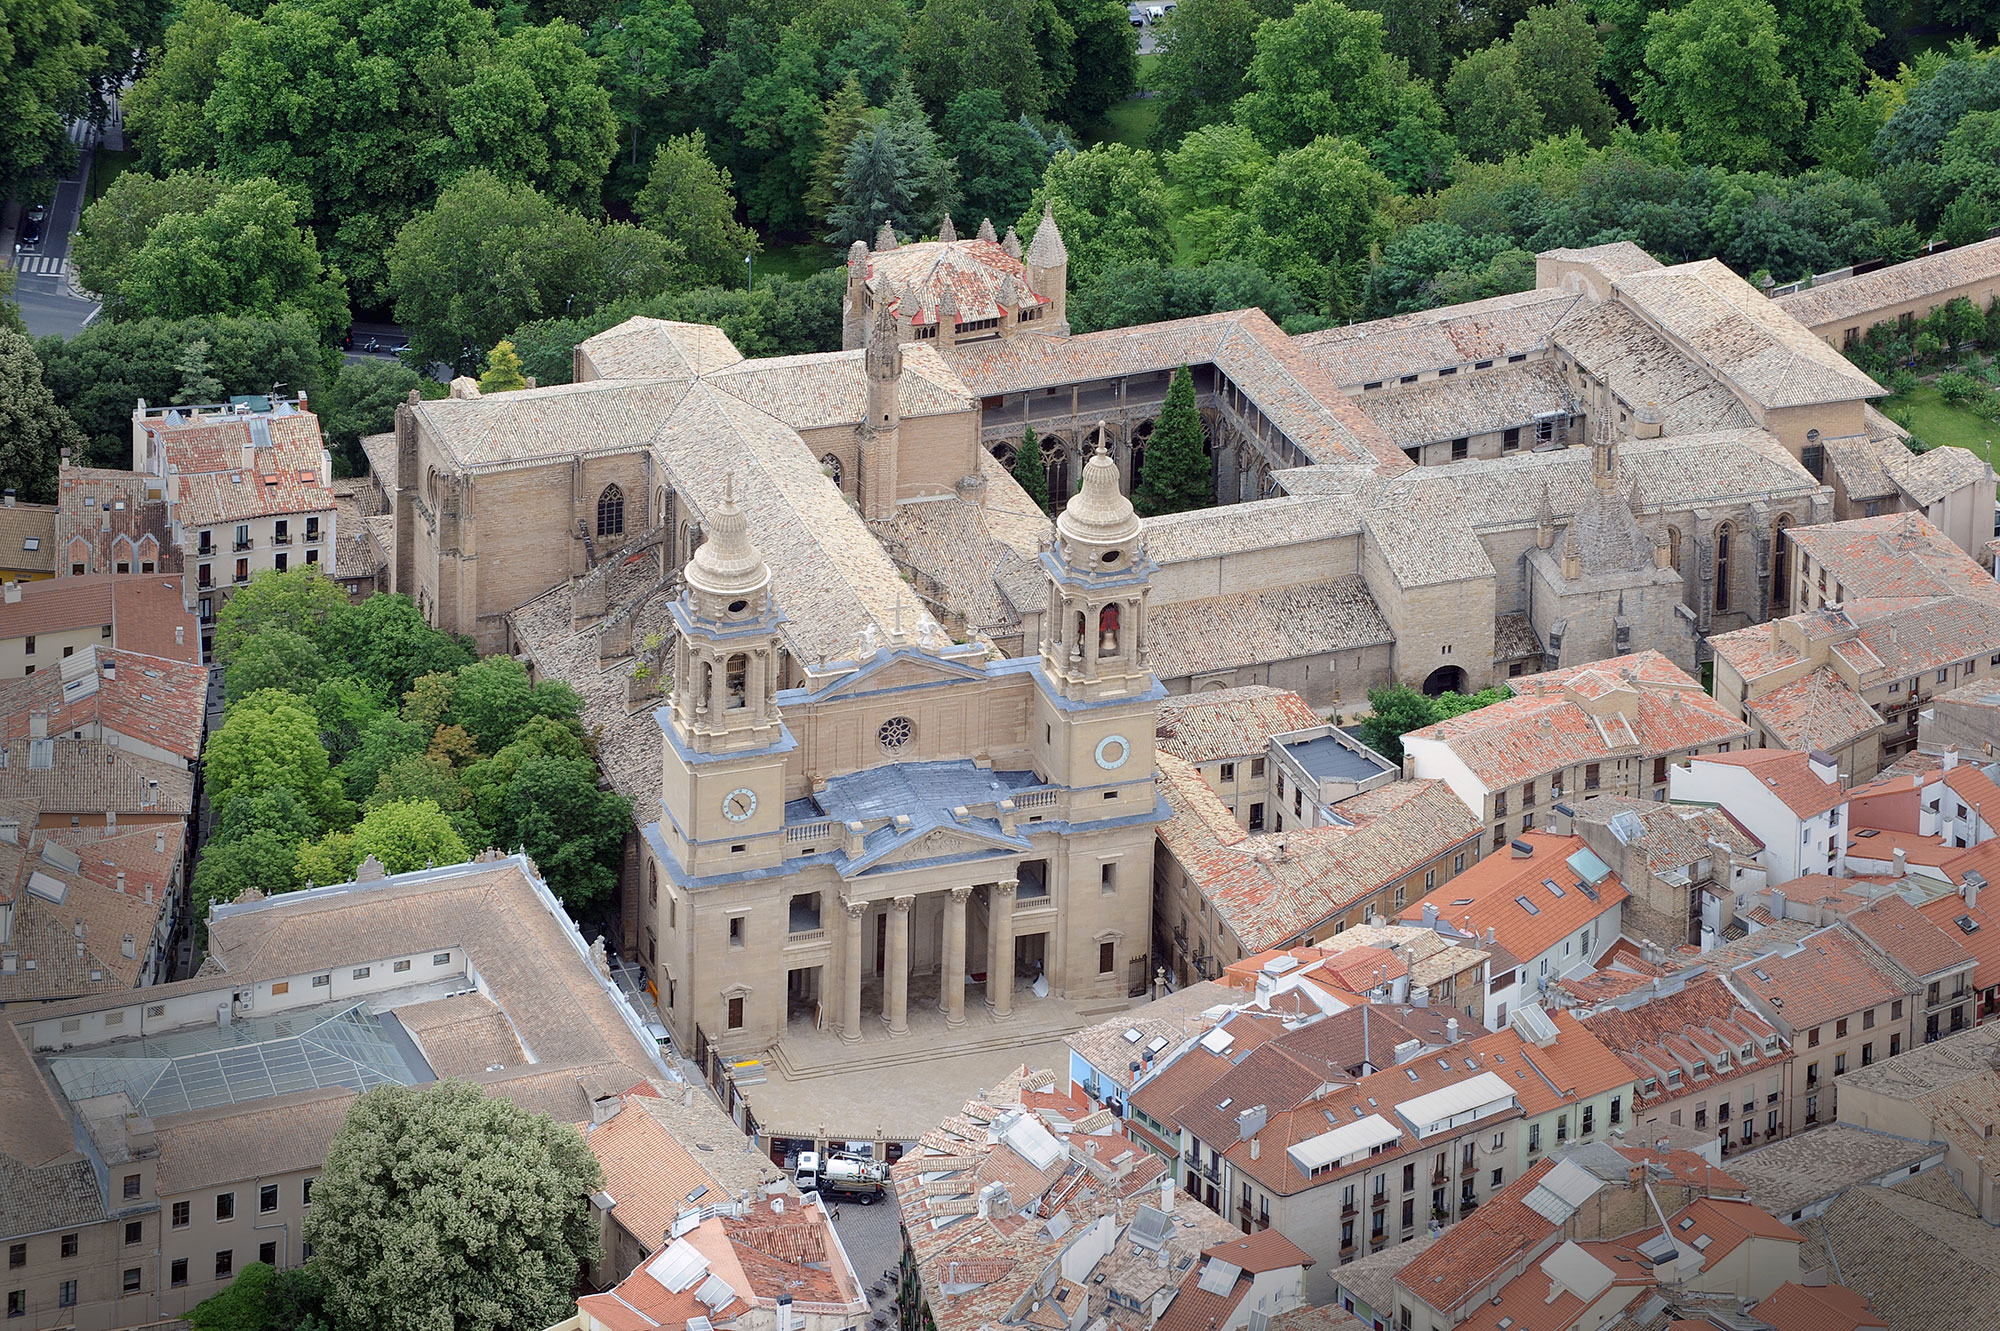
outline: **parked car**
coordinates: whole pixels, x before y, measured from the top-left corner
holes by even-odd
[[[46,234],[47,210],[46,205],[33,205],[28,208],[24,214],[17,237],[17,248],[25,248],[39,244]]]

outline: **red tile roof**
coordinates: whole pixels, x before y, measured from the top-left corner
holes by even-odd
[[[684,1198],[705,1187],[710,1191],[705,1201],[713,1204],[721,1198],[722,1188],[658,1119],[636,1104],[626,1104],[615,1116],[600,1124],[579,1124],[588,1145],[605,1170],[604,1190],[614,1200],[613,1218],[650,1250],[658,1249]]]
[[[1951,894],[1932,899],[1919,908],[1930,921],[1944,931],[1974,957],[1973,986],[1982,990],[2000,984],[2000,913],[1991,911],[1983,897],[1967,908],[1962,894]],[[2000,860],[2000,842],[1988,842],[1997,852],[1989,858]],[[1974,927],[1969,933],[1961,922],[1968,919]]]
[[[1943,782],[1970,808],[1980,810],[1983,819],[2000,823],[2000,788],[1981,766],[1972,762],[1960,761],[1943,775]]]
[[[1804,1236],[1749,1201],[1704,1197],[1697,1200],[1669,1219],[1667,1230],[1678,1242],[1698,1246],[1707,1267],[1711,1269],[1716,1261],[1753,1237],[1804,1245]],[[1705,1244],[1697,1242],[1705,1236],[1711,1241]]]
[[[1656,1105],[1701,1090],[1751,1069],[1780,1066],[1791,1057],[1791,1048],[1717,976],[1697,979],[1677,994],[1660,997],[1629,1010],[1606,1008],[1585,1019],[1586,1028],[1620,1057],[1630,1072],[1643,1080],[1641,1091],[1634,1098],[1634,1108]],[[1675,1045],[1688,1040],[1698,1047],[1691,1060],[1707,1064],[1707,1073],[1698,1080],[1684,1067]],[[1716,1046],[1724,1048],[1730,1067],[1715,1067]],[[1779,1038],[1775,1052],[1764,1053],[1765,1037]],[[1680,1085],[1669,1085],[1667,1072],[1681,1070]],[[1645,1077],[1655,1079],[1655,1090],[1649,1095],[1642,1090]]]
[[[53,668],[22,679],[0,682],[0,736],[10,741],[30,735],[30,713],[46,713],[49,735],[57,736],[99,725],[106,730],[153,744],[192,763],[199,755],[204,728],[208,669],[130,652],[95,648],[89,653],[97,676],[95,688],[64,703],[64,672]],[[84,653],[70,660],[81,674]]]
[[[1888,1321],[1871,1310],[1870,1302],[1864,1295],[1840,1285],[1807,1286],[1794,1282],[1787,1282],[1752,1309],[1752,1316],[1769,1325],[1773,1331],[1887,1331]]]
[[[1270,735],[1320,726],[1323,720],[1298,693],[1263,685],[1254,685],[1167,698],[1160,703],[1157,725],[1159,749],[1195,764],[1265,755]]]
[[[1774,737],[1789,748],[1837,751],[1878,730],[1885,722],[1881,714],[1831,669],[1821,666],[1787,685],[1757,695],[1746,702],[1747,711]]]
[[[1740,989],[1765,1001],[1793,1030],[1806,1029],[1910,994],[1887,962],[1878,962],[1844,926],[1836,924],[1803,936],[1799,950],[1789,956],[1772,955],[1742,964],[1731,970],[1731,980]]]
[[[62,577],[21,584],[17,601],[0,602],[0,639],[46,635],[106,625],[112,630],[106,646],[192,664],[200,664],[200,628],[198,618],[183,603],[180,579],[146,574],[96,574],[79,577]]]
[[[1574,766],[1616,757],[1671,755],[1745,737],[1749,730],[1660,653],[1648,651],[1617,659],[1510,680],[1515,697],[1409,733],[1404,742],[1434,740],[1447,746],[1489,790],[1500,790]]]
[[[1438,1311],[1453,1313],[1521,1254],[1557,1234],[1559,1227],[1524,1201],[1556,1163],[1544,1158],[1486,1201],[1475,1213],[1448,1229],[1440,1239],[1402,1269],[1395,1281]]]
[[[1507,1081],[1527,1114],[1534,1116],[1589,1099],[1611,1090],[1630,1087],[1635,1076],[1616,1052],[1569,1012],[1559,1010],[1548,1013],[1558,1033],[1555,1041],[1544,1047],[1533,1046],[1510,1027],[1473,1041],[1468,1047],[1471,1052],[1493,1056],[1493,1068]]]
[[[1918,979],[1925,980],[1967,964],[1974,957],[1955,937],[1957,930],[1948,933],[1898,894],[1891,894],[1845,917],[1855,930]]]
[[[1766,748],[1699,756],[1693,762],[1739,768],[1749,771],[1798,817],[1807,818],[1836,807],[1846,801],[1847,793],[1837,781],[1824,781],[1811,769],[1809,754],[1795,750]]]
[[[192,423],[178,423],[167,416],[149,419],[148,433],[156,433],[164,448],[168,466],[179,473],[178,520],[188,529],[244,521],[261,516],[334,511],[336,501],[326,480],[324,452],[317,417],[308,411],[258,417],[197,417]],[[268,446],[259,446],[251,425],[259,420],[267,430]]]
[[[1482,932],[1491,927],[1499,944],[1520,960],[1527,962],[1627,900],[1628,892],[1614,873],[1593,886],[1594,896],[1578,887],[1580,875],[1565,861],[1587,848],[1581,837],[1529,832],[1518,838],[1533,848],[1531,857],[1518,857],[1509,851],[1488,856],[1431,894],[1406,908],[1400,918],[1405,922],[1422,922],[1424,905],[1434,906],[1441,920],[1456,928]]]
[[[1791,529],[1787,537],[1839,580],[1840,599],[1896,597],[1931,597],[1959,594],[2000,601],[2000,584],[1919,512],[1906,512]]]
[[[1305,1267],[1313,1264],[1313,1258],[1275,1229],[1266,1229],[1257,1234],[1223,1242],[1203,1250],[1203,1256],[1220,1258],[1248,1272],[1257,1273],[1294,1267]]]

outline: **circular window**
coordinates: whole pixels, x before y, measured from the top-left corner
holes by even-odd
[[[739,614],[744,612],[748,606],[747,600],[740,599],[731,602],[728,606],[729,613],[734,614]]]
[[[1116,549],[1105,552],[1101,557],[1102,562],[1108,564],[1115,563],[1120,557],[1122,552]]]
[[[914,733],[914,723],[909,717],[899,716],[886,720],[878,730],[878,739],[883,749],[891,753],[899,751],[909,743]]]

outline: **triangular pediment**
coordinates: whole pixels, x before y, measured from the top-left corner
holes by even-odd
[[[995,848],[992,842],[975,838],[958,831],[935,827],[882,858],[877,867],[959,857],[986,851]]]
[[[844,697],[855,697],[877,692],[942,685],[982,679],[984,675],[983,664],[941,659],[913,650],[881,654],[854,673],[842,677],[814,696],[815,701]]]
[[[845,876],[890,870],[904,866],[959,859],[971,859],[997,854],[1018,854],[1030,848],[1025,839],[1002,832],[955,823],[941,823],[924,830],[911,830],[901,839],[844,865],[841,870]]]

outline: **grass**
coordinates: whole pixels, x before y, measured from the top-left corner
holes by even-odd
[[[1926,383],[1913,391],[1890,399],[1884,405],[1885,413],[1930,446],[1954,445],[1966,448],[1990,462],[1994,461],[1993,440],[2000,432],[2000,423],[1986,420],[1967,408],[1950,405],[1943,401],[1934,385]]]
[[[1160,117],[1160,104],[1157,98],[1135,95],[1112,106],[1102,122],[1088,127],[1081,135],[1084,147],[1103,142],[1117,142],[1140,150],[1147,149],[1150,136]],[[1141,94],[1150,88],[1150,76],[1158,55],[1150,53],[1136,57],[1136,82]]]
[[[773,247],[758,255],[754,267],[759,278],[769,275],[780,275],[790,278],[803,278],[840,263],[841,257],[837,251],[824,244],[809,242],[803,244]]]
[[[138,157],[137,151],[133,149],[110,151],[100,148],[93,155],[85,205],[96,201],[118,176],[135,165]]]

